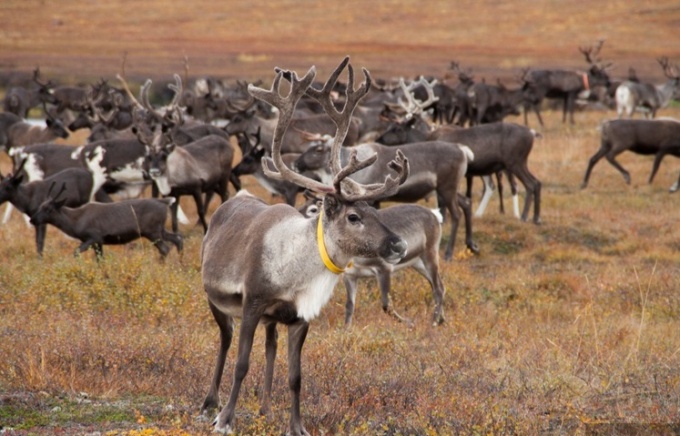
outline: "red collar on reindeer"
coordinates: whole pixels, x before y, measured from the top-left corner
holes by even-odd
[[[590,90],[589,79],[588,73],[583,73],[582,76],[583,82],[585,89],[586,90]]]

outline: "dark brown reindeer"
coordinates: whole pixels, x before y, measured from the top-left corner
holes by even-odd
[[[468,145],[474,155],[474,159],[468,162],[466,175],[467,183],[467,196],[471,198],[472,176],[482,176],[485,180],[485,186],[490,188],[490,181],[486,177],[504,170],[511,177],[515,176],[520,179],[526,190],[526,199],[524,209],[521,215],[522,220],[527,221],[532,201],[534,205],[533,223],[540,224],[540,194],[541,182],[528,170],[528,157],[533,147],[535,132],[524,126],[512,123],[493,123],[464,128],[443,126],[428,134],[409,123],[394,122],[386,132],[378,138],[379,142],[389,145],[413,143],[426,143],[426,141],[438,140]],[[489,188],[476,212],[477,217],[482,214],[492,192]],[[515,208],[515,215],[519,217],[516,189],[513,188],[513,204]],[[511,184],[515,182],[510,178]]]
[[[628,80],[620,84],[616,91],[615,97],[618,117],[626,116],[631,118],[636,110],[644,111],[646,118],[655,118],[657,111],[667,106],[671,99],[680,89],[680,72],[677,65],[670,65],[668,58],[663,57],[657,60],[662,68],[665,75],[669,80],[665,83],[660,85],[655,85],[651,83],[644,83]]]
[[[65,206],[65,199],[61,196],[65,189],[63,185],[55,196],[48,196],[31,218],[31,223],[36,226],[47,224],[52,224],[68,235],[82,241],[75,254],[81,253],[93,246],[98,261],[103,255],[103,245],[115,245],[124,244],[143,237],[152,242],[164,259],[170,250],[166,242],[174,244],[180,253],[183,245],[181,236],[165,231],[165,223],[167,219],[168,207],[175,199],[136,199],[110,203],[88,203],[79,207],[71,208]]]
[[[354,74],[347,57],[332,74],[321,91],[310,87],[315,75],[314,67],[301,79],[293,72],[290,92],[285,97],[280,94],[281,70],[277,75],[269,91],[250,85],[249,90],[255,97],[268,102],[280,110],[272,147],[273,165],[264,166],[271,177],[290,180],[318,193],[325,194],[321,214],[314,218],[305,218],[293,207],[281,204],[270,206],[242,190],[218,209],[213,216],[202,246],[202,276],[210,307],[220,330],[220,348],[210,389],[202,407],[203,411],[218,407],[218,393],[227,352],[232,340],[235,317],[241,318],[237,360],[229,400],[214,421],[215,431],[222,433],[233,433],[236,405],[242,383],[249,369],[249,360],[256,328],[261,322],[266,328],[266,361],[265,380],[260,412],[266,415],[269,411],[277,337],[277,322],[288,326],[288,383],[291,395],[289,435],[310,435],[303,426],[300,415],[301,353],[309,325],[329,299],[342,271],[354,257],[380,257],[391,263],[398,263],[406,253],[406,243],[381,223],[376,211],[364,202],[392,194],[408,176],[408,163],[400,153],[388,164],[397,177],[389,176],[380,184],[362,185],[352,181],[348,176],[375,163],[376,155],[360,161],[355,154],[347,166],[342,167],[339,160],[340,148],[349,128],[352,112],[370,86],[370,74],[364,69],[365,82],[354,90]],[[282,139],[291,121],[296,103],[305,93],[318,101],[337,125],[337,134],[333,146],[334,151],[333,166],[335,177],[330,185],[308,179],[286,167],[281,158]],[[331,91],[344,67],[348,67],[347,103],[342,111],[336,110],[331,99]]]
[[[470,87],[468,94],[473,124],[481,124],[501,121],[506,117],[510,115],[520,115],[519,107],[523,104],[526,90],[522,88],[509,89],[498,79],[497,85],[489,85],[485,83],[477,83]]]
[[[62,197],[64,204],[69,207],[77,207],[89,202],[96,191],[92,175],[83,168],[69,168],[59,172],[45,179],[24,183],[24,175],[22,171],[25,161],[21,162],[16,172],[5,177],[0,174],[0,204],[9,202],[21,212],[30,217],[37,212],[40,206],[48,197],[51,187],[56,184],[65,187],[65,191]],[[35,237],[37,253],[42,257],[46,233],[46,224],[35,224]]]
[[[463,70],[458,62],[454,60],[455,61],[451,61],[450,68],[457,76],[458,80],[458,84],[453,89],[453,109],[447,121],[449,124],[453,123],[460,126],[464,126],[471,121],[471,115],[470,100],[468,94],[469,89],[475,84],[471,69]]]
[[[60,118],[62,113],[67,110],[78,112],[82,110],[87,105],[87,97],[88,91],[85,87],[77,86],[54,86],[49,82],[41,82],[39,71],[37,68],[34,77],[34,81],[39,85],[41,90],[45,89],[49,90],[47,94],[43,94],[41,98],[44,103],[49,103],[55,106],[55,115]]]
[[[630,184],[631,179],[628,171],[624,169],[615,157],[625,151],[631,151],[638,154],[647,155],[655,155],[654,161],[648,182],[651,184],[664,156],[669,154],[680,158],[680,121],[668,119],[642,120],[625,119],[604,121],[601,127],[601,144],[599,150],[590,158],[581,188],[585,188],[588,183],[593,167],[603,157],[621,173],[626,183]],[[680,185],[680,180],[669,190],[674,193]]]
[[[561,99],[563,103],[563,122],[566,122],[568,114],[571,125],[574,124],[574,114],[576,99],[579,94],[584,91],[589,91],[597,87],[609,87],[610,79],[606,70],[612,64],[604,64],[598,56],[605,41],[601,39],[595,47],[579,48],[589,65],[589,69],[585,73],[572,70],[531,70],[527,73],[524,86],[527,98],[524,105],[524,123],[528,126],[528,111],[532,108],[538,119],[540,124],[544,126],[540,111],[540,106],[544,98],[553,99]]]

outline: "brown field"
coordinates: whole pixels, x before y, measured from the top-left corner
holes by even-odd
[[[666,157],[652,185],[647,182],[653,158],[624,153],[619,159],[632,175],[631,186],[604,160],[595,167],[588,189],[579,189],[587,161],[599,145],[598,123],[615,115],[610,111],[577,112],[575,126],[561,125],[561,114],[548,111],[542,139],[536,140],[529,167],[542,182],[542,226],[519,222],[510,214],[500,215],[495,196],[484,217],[474,220],[474,236],[483,253],[469,256],[459,231],[455,261],[442,264],[447,322],[442,327],[431,327],[432,297],[426,281],[411,269],[393,279],[393,305],[414,324],[399,323],[381,312],[376,283],[362,282],[352,329],[344,330],[344,291],[341,286],[311,328],[303,352],[302,417],[311,435],[588,434],[675,434],[680,433],[680,234],[677,230],[679,194],[668,193],[680,170],[677,158]],[[274,65],[305,71],[312,63],[320,66],[320,79],[346,54],[377,76],[444,73],[453,58],[475,69],[481,77],[511,76],[521,67],[537,65],[584,66],[578,47],[606,37],[603,55],[615,63],[621,75],[633,64],[642,76],[662,80],[655,58],[664,54],[680,62],[680,8],[671,0],[638,7],[627,1],[585,2],[526,1],[330,2],[323,7],[305,7],[301,1],[260,1],[216,7],[213,2],[109,1],[11,1],[0,2],[0,69],[7,81],[39,65],[46,76],[74,82],[116,75],[123,51],[129,52],[129,72],[140,77],[167,77],[182,68],[182,55],[189,55],[193,74],[270,79]],[[201,289],[199,250],[203,233],[196,227],[183,227],[185,252],[160,263],[155,248],[145,241],[121,247],[105,247],[106,259],[98,265],[90,253],[74,259],[76,243],[50,228],[43,260],[36,258],[32,231],[16,213],[0,231],[0,431],[12,434],[208,435],[211,425],[195,418],[209,384],[219,337]],[[264,365],[264,333],[258,330],[249,373],[239,399],[236,427],[239,434],[280,434],[286,432],[289,405],[284,328],[280,332],[271,417],[257,415]],[[235,353],[231,348],[222,387],[222,402],[228,394]],[[246,188],[269,199],[251,178],[245,180]],[[680,119],[678,106],[660,112]],[[8,160],[1,156],[0,167],[6,172]],[[192,213],[192,202],[182,203]]]

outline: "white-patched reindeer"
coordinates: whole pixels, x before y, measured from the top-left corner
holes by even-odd
[[[631,118],[636,110],[644,113],[646,118],[655,118],[657,111],[667,106],[674,94],[680,90],[680,74],[677,65],[671,65],[667,57],[657,59],[664,73],[669,80],[665,84],[656,85],[649,83],[642,83],[629,80],[623,82],[617,87],[615,95],[618,117],[621,118],[624,116]]]
[[[353,110],[370,87],[370,74],[364,69],[365,80],[355,91],[353,70],[347,57],[332,74],[321,91],[311,87],[315,74],[314,66],[301,80],[295,73],[291,74],[291,87],[287,96],[281,96],[280,85],[284,72],[278,71],[270,90],[249,86],[252,95],[278,108],[280,112],[272,146],[273,168],[269,160],[264,169],[270,177],[289,180],[313,191],[325,195],[320,216],[305,219],[293,206],[279,204],[271,206],[243,191],[220,206],[213,216],[202,246],[202,279],[211,310],[219,327],[221,340],[213,380],[203,406],[204,411],[218,406],[218,392],[226,356],[234,331],[234,318],[241,318],[238,355],[229,400],[214,421],[215,430],[224,433],[233,431],[236,405],[242,382],[249,368],[249,358],[257,325],[264,324],[266,329],[266,369],[261,414],[269,411],[277,336],[276,327],[278,322],[288,326],[288,382],[292,398],[289,429],[290,435],[307,435],[300,418],[301,350],[311,321],[328,301],[342,271],[354,257],[382,258],[391,263],[398,263],[406,254],[406,243],[382,223],[376,211],[365,202],[393,194],[408,176],[408,162],[399,151],[385,169],[395,171],[397,176],[387,176],[382,183],[362,185],[351,180],[348,176],[373,164],[377,156],[360,161],[355,154],[345,167],[340,165],[340,148],[349,128]],[[285,132],[290,123],[297,103],[304,93],[318,101],[337,126],[332,163],[335,176],[332,184],[323,184],[296,173],[286,166],[281,158],[281,148]],[[331,99],[331,91],[344,67],[348,67],[347,103],[341,112],[336,110]]]

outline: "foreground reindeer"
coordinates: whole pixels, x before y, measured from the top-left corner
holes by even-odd
[[[257,325],[262,322],[266,329],[266,366],[264,390],[260,412],[266,414],[269,410],[277,338],[276,323],[288,325],[288,349],[289,387],[292,395],[289,430],[290,435],[307,435],[300,418],[301,350],[311,321],[328,301],[341,273],[353,257],[382,258],[391,263],[397,263],[406,255],[406,243],[386,227],[366,202],[394,193],[408,175],[408,161],[399,153],[388,166],[398,173],[395,177],[386,177],[382,184],[362,185],[352,181],[348,176],[374,163],[376,155],[360,161],[355,155],[347,166],[341,167],[339,157],[341,145],[347,133],[354,108],[370,87],[370,74],[364,69],[365,82],[355,91],[353,70],[346,57],[320,91],[311,87],[315,74],[314,66],[301,80],[295,73],[291,73],[291,90],[285,98],[280,93],[280,83],[284,73],[279,71],[269,91],[251,85],[248,90],[252,95],[273,105],[280,111],[272,148],[274,170],[268,160],[264,170],[271,177],[289,180],[315,192],[325,194],[321,214],[314,218],[305,218],[293,207],[281,204],[271,206],[243,191],[220,206],[213,216],[202,245],[202,279],[211,310],[220,329],[221,340],[212,384],[202,407],[202,411],[218,406],[218,392],[226,356],[234,331],[234,317],[242,318],[233,383],[228,402],[214,422],[216,432],[233,433],[236,403],[243,380],[249,368],[249,358]],[[333,147],[333,168],[335,176],[331,185],[320,183],[294,172],[283,163],[281,153],[283,138],[298,101],[305,93],[319,102],[338,127]],[[342,71],[348,65],[347,102],[341,113],[332,106],[331,91]]]

